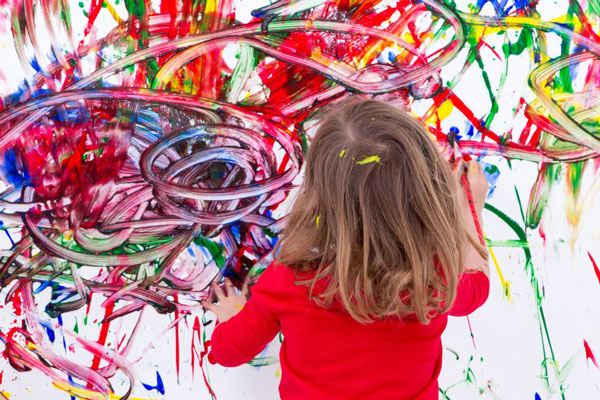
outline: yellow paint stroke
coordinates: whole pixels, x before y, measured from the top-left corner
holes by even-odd
[[[73,233],[70,229],[68,230],[63,234],[64,238],[66,241],[70,241],[72,239],[72,235]]]
[[[317,228],[319,227],[319,223],[321,216],[322,215],[318,215],[315,220],[315,221]]]
[[[381,39],[376,41],[371,45],[363,50],[358,59],[360,65],[364,66],[370,64],[372,60],[376,59],[379,55],[386,47],[390,46],[390,40]],[[398,31],[404,27],[401,26],[396,26],[394,30],[387,31],[387,33],[400,37],[400,32]],[[403,48],[396,45],[396,48],[402,53]],[[400,59],[401,53],[396,56],[396,60]],[[406,53],[412,54],[405,50]],[[412,40],[412,37],[409,38]]]
[[[104,0],[103,4],[109,12],[115,21],[119,24],[121,24],[123,21],[118,14],[115,9],[108,1]]]
[[[339,157],[340,159],[343,158],[346,152],[346,150],[341,150],[339,154]]]
[[[377,155],[373,155],[375,156],[368,156],[370,157],[363,156],[363,160],[356,162],[356,164],[361,165],[363,165],[375,162],[380,164],[381,162],[381,160],[379,156]]]
[[[128,400],[160,400],[162,399],[154,398],[155,399],[148,398],[129,397]],[[122,396],[114,395],[116,394],[112,393],[110,395],[110,399],[113,400],[118,400],[122,399]]]
[[[39,348],[36,344],[31,342],[27,342],[26,345],[26,347],[30,350],[35,350]]]
[[[444,120],[450,115],[454,108],[454,106],[451,100],[446,100],[436,108],[434,104],[427,112],[426,115],[425,123],[429,125],[436,125],[437,120]]]
[[[493,251],[491,247],[488,247],[492,260],[494,264],[503,288],[503,295],[506,297],[508,301],[512,303],[511,293],[510,292],[510,282],[506,281],[503,276],[502,272],[500,268],[497,260]]]
[[[354,68],[357,70],[364,68],[365,65],[364,60],[360,59],[360,61],[357,57],[353,57]]]
[[[53,384],[55,387],[66,392],[70,395],[84,400],[106,400],[107,398],[105,394],[96,391],[78,387],[73,386],[65,382],[54,381]],[[111,392],[108,397],[111,400],[117,400],[122,398],[122,396],[117,395]],[[129,397],[128,400],[161,400],[157,398],[151,399],[147,398]]]
[[[205,9],[205,14],[213,14],[217,12],[217,2],[214,0],[210,0],[206,2]]]
[[[3,391],[0,391],[0,400],[8,400],[9,397],[11,397],[11,394],[7,392]]]

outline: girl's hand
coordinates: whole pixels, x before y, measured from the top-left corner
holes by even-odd
[[[467,164],[467,175],[469,182],[476,210],[480,214],[483,209],[485,204],[489,186],[484,174],[482,166],[478,162],[472,161]]]
[[[470,212],[466,213],[470,215],[471,213],[463,187],[461,179],[464,172],[466,171],[467,177],[476,211],[479,215],[484,207],[488,190],[488,183],[483,172],[481,165],[475,161],[466,162],[460,161],[454,171],[458,180],[459,188],[459,192],[466,209]]]
[[[483,170],[480,164],[474,161],[466,163],[461,161],[455,170],[459,187],[459,194],[463,205],[462,209],[464,218],[470,237],[464,262],[466,270],[480,270],[489,277],[490,272],[489,269],[487,247],[480,244],[477,239],[478,235],[471,209],[461,182],[462,174],[466,172],[472,196],[475,209],[478,215],[477,219],[480,225],[482,224],[481,213],[484,207],[488,189],[488,183],[483,173]]]
[[[217,304],[207,301],[203,301],[202,304],[205,309],[211,311],[216,314],[216,316],[219,322],[224,322],[230,319],[241,311],[247,300],[249,289],[247,283],[245,283],[240,294],[237,294],[231,281],[227,277],[225,280],[225,285],[226,293],[214,282],[212,286],[217,298],[218,302]]]

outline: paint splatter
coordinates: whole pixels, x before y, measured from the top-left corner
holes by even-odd
[[[589,251],[587,253],[590,260],[592,264],[596,277],[597,278],[599,283],[600,283],[600,270],[597,265],[597,264]]]
[[[591,360],[592,362],[596,367],[596,368],[600,369],[600,367],[587,341],[584,338],[583,342],[585,351],[586,358],[587,360]]]
[[[155,390],[164,395],[165,393],[165,389],[162,378],[161,377],[158,371],[156,371],[156,381],[157,381],[156,385],[152,385],[143,383],[143,386],[148,390]]]
[[[380,164],[381,162],[381,160],[379,156],[378,155],[374,155],[372,156],[363,156],[363,159],[359,161],[356,162],[356,164],[360,165],[364,165],[372,163],[375,163]]]

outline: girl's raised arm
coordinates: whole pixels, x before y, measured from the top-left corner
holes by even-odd
[[[211,350],[209,356],[209,361],[214,362],[226,367],[235,367],[250,361],[265,348],[268,343],[273,340],[281,328],[278,317],[275,311],[277,302],[269,289],[276,286],[277,282],[273,282],[273,266],[266,268],[259,280],[252,288],[252,293],[250,298],[239,312],[224,322],[218,324],[211,337]]]

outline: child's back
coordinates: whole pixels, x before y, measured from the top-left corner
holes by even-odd
[[[423,325],[415,318],[400,319],[393,316],[367,325],[357,322],[337,303],[327,310],[309,300],[308,287],[298,284],[293,270],[287,266],[270,265],[252,289],[252,297],[238,315],[216,329],[211,340],[212,344],[211,360],[226,366],[236,366],[252,360],[281,330],[284,338],[280,354],[282,373],[280,388],[281,399],[438,399],[437,378],[441,369],[442,349],[440,337],[446,326],[447,316],[443,315],[433,319],[428,325]],[[489,285],[487,277],[480,272],[475,274],[465,274],[459,289],[459,295],[451,311],[452,315],[466,315],[483,303],[487,296]]]
[[[212,338],[211,359],[225,366],[236,366],[251,360],[281,331],[284,337],[280,355],[282,374],[280,390],[282,399],[438,399],[437,379],[442,363],[441,335],[447,323],[447,315],[468,315],[487,299],[489,288],[484,251],[469,245],[470,214],[460,198],[455,177],[422,128],[399,110],[379,102],[365,101],[347,105],[324,121],[312,145],[322,149],[309,150],[305,189],[295,203],[288,221],[276,263],[267,268],[252,290],[252,295],[239,314],[236,309],[244,300],[229,287],[229,297],[217,288],[220,305],[204,305],[216,312],[220,321],[229,320],[217,327]],[[384,121],[366,128],[368,132],[357,132],[356,123],[367,124],[362,112]],[[480,182],[474,188],[476,210],[481,213],[485,190]],[[462,272],[465,262],[479,271]],[[344,119],[355,119],[355,126]]]

